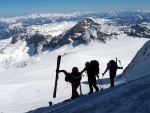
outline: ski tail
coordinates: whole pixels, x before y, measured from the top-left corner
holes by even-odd
[[[58,72],[60,65],[61,60],[61,56],[60,54],[57,58],[57,64],[56,68],[57,72],[56,70],[55,84],[54,87],[53,98],[56,98],[57,85],[58,80],[58,76],[59,72]]]

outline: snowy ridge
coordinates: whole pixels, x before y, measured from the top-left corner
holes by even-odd
[[[44,18],[44,17],[49,18],[56,18],[63,17],[67,18],[81,16],[79,15],[86,14],[90,14],[91,12],[84,13],[76,12],[74,13],[65,13],[67,14],[63,13],[54,13],[40,14],[33,14],[25,16],[21,16],[12,18],[0,18],[0,20],[4,22],[11,23],[11,22],[14,23],[18,21],[23,21],[29,19]],[[12,21],[13,20],[15,21]]]
[[[147,75],[136,80],[111,88],[103,90],[102,90],[99,92],[78,98],[74,100],[66,102],[63,102],[53,106],[40,108],[32,111],[27,112],[30,113],[59,113],[63,111],[63,113],[78,113],[76,112],[83,113],[109,113],[107,112],[114,113],[126,113],[124,112],[131,113],[135,112],[138,113],[149,113],[150,111],[150,107],[149,109],[150,103],[150,96],[149,98],[150,92],[150,87],[149,89],[150,81],[150,75]]]
[[[41,17],[45,18],[43,17],[54,18],[64,17],[68,18],[73,17],[77,17],[83,15],[91,15],[93,14],[98,15],[98,14],[102,16],[105,14],[109,15],[109,17],[113,16],[117,16],[117,14],[125,13],[128,12],[127,14],[131,12],[131,14],[134,13],[132,14],[136,13],[134,14],[139,13],[144,13],[142,14],[149,13],[150,13],[150,12],[149,10],[145,11],[139,10],[137,11],[121,11],[105,12],[99,12],[101,13],[93,12],[87,12],[83,13],[79,12],[69,13],[55,13],[39,14],[33,14],[25,16],[22,16],[10,18],[0,18],[0,21],[3,22],[10,23],[14,23],[18,21],[24,21],[28,19],[30,19],[43,18]],[[136,15],[140,17],[142,16],[138,15]]]
[[[36,25],[34,25],[27,27],[27,30],[28,34],[34,35],[37,31],[38,32],[45,35],[52,35],[53,37],[58,35],[64,32],[69,29],[76,24],[76,21],[63,21],[61,22],[54,22],[50,24]]]
[[[142,76],[142,75],[146,75],[150,74],[150,69],[149,71],[150,64],[147,62],[150,62],[150,41],[147,41],[143,46],[137,53],[131,62],[127,67],[125,71],[123,72],[132,78],[133,75],[138,75],[138,73],[141,73],[141,75],[135,77],[137,77],[137,78]]]

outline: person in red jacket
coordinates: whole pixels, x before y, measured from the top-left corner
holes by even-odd
[[[77,67],[73,67],[72,70],[72,72],[70,73],[64,70],[60,70],[57,72],[63,72],[64,73],[66,77],[65,76],[65,81],[70,82],[72,87],[72,94],[71,99],[73,99],[79,97],[79,95],[77,91],[78,86],[79,88],[81,77],[81,73],[78,72],[78,68]]]

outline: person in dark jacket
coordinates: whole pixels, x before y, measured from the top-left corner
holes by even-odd
[[[86,62],[85,64],[85,68],[81,71],[81,75],[85,70],[87,73],[88,79],[90,92],[88,93],[93,93],[93,86],[97,92],[98,90],[99,92],[99,89],[96,82],[96,76],[99,77],[98,74],[97,74],[93,71],[93,67],[91,67],[90,62]]]
[[[72,94],[71,99],[73,99],[79,97],[79,95],[77,91],[78,86],[79,88],[81,77],[81,73],[78,72],[78,68],[77,67],[73,67],[72,70],[72,72],[70,73],[64,70],[60,70],[57,72],[62,72],[66,75],[65,80],[71,83],[72,89]]]
[[[107,66],[105,72],[101,74],[104,76],[104,75],[109,69],[109,73],[111,85],[110,87],[113,87],[114,85],[114,79],[116,75],[117,69],[123,69],[123,67],[118,67],[117,63],[113,60],[110,60],[107,64]]]

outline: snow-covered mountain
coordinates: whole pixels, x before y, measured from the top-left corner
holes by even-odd
[[[11,43],[15,44],[18,40],[22,40],[26,41],[28,47],[29,47],[28,52],[30,56],[37,54],[46,50],[52,50],[66,44],[71,44],[74,46],[76,46],[80,44],[88,44],[92,40],[104,43],[113,38],[116,38],[116,36],[122,34],[126,34],[130,36],[137,37],[149,38],[150,36],[150,26],[149,22],[150,18],[150,12],[146,11],[121,11],[119,12],[114,12],[92,13],[81,13],[59,14],[35,14],[22,17],[6,18],[7,19],[1,18],[0,21],[0,39],[5,39],[12,38],[12,42]]]
[[[17,57],[15,56],[15,57],[11,55],[12,53],[16,54],[15,53],[16,50],[13,51],[8,50],[13,46],[11,45],[16,45],[16,47],[20,48],[17,43],[23,43],[22,49],[23,54],[16,55],[21,58],[26,54],[26,56],[33,56],[45,51],[51,51],[56,49],[64,45],[68,45],[76,46],[80,44],[89,44],[89,42],[93,41],[97,41],[101,43],[105,43],[111,39],[116,38],[116,36],[120,34],[124,34],[125,33],[121,30],[122,26],[117,26],[117,27],[113,25],[111,20],[105,19],[98,19],[94,20],[93,18],[83,18],[76,23],[74,22],[63,22],[50,24],[51,26],[46,27],[46,25],[43,25],[47,28],[45,28],[38,26],[34,26],[36,33],[18,34],[13,36],[9,39],[5,39],[5,41],[2,40],[1,47],[0,52],[1,50],[1,55],[2,57],[7,55],[8,54],[9,54],[5,59],[1,59],[2,64],[0,65],[3,67],[7,68],[12,65],[15,61],[15,63],[19,60],[17,59],[13,59]],[[42,29],[38,31],[37,29]],[[12,61],[8,63],[7,61]],[[49,34],[51,33],[54,35]],[[8,52],[10,51],[10,54]],[[46,32],[51,32],[49,33]]]
[[[150,34],[150,23],[149,25],[150,12],[146,11],[122,11],[118,12],[114,12],[92,13],[81,13],[59,14],[35,14],[22,17],[6,18],[0,18],[0,27],[1,47],[0,49],[2,57],[6,56],[6,52],[13,44],[17,46],[17,41],[22,40],[24,46],[21,50],[28,56],[32,56],[40,53],[46,51],[51,51],[64,45],[69,44],[75,46],[82,44],[88,44],[92,41],[97,41],[101,43],[106,43],[110,40],[117,37],[119,35],[126,34],[129,36],[144,38],[149,38]],[[3,63],[2,67],[7,67],[8,69],[7,63],[8,65],[12,64],[6,62],[9,61],[16,62],[16,61],[12,55],[4,58],[6,59],[0,59]],[[21,58],[24,57],[22,54],[18,54]],[[4,40],[1,39],[6,39]]]
[[[150,62],[149,64],[150,60],[150,41],[147,41],[137,53],[131,62],[126,68],[124,72],[124,74],[128,75],[126,76],[131,76],[132,79],[132,76],[137,75],[136,78],[139,78],[140,77],[144,75],[149,75],[150,73],[150,71],[148,71],[150,66]],[[141,75],[137,74],[139,73],[143,73]],[[135,77],[133,77],[134,78],[135,80]]]
[[[75,26],[71,28],[67,31],[53,38],[52,42],[51,42],[54,47],[59,46],[66,44],[73,44],[71,45],[75,46],[79,44],[87,44],[91,42],[91,40],[92,40],[104,43],[109,39],[113,38],[114,37],[116,36],[114,35],[118,35],[117,30],[118,32],[118,28],[112,29],[110,31],[110,33],[108,30],[106,33],[104,29],[107,27],[105,26],[109,23],[105,23],[106,25],[101,25],[104,24],[104,23],[101,23],[101,24],[95,21],[94,19],[90,18],[84,18],[79,21],[78,22]],[[111,28],[112,28],[113,26],[112,24]]]
[[[145,27],[149,24],[148,23],[144,24],[144,23],[140,25],[138,24],[134,25],[130,27],[130,31],[128,33],[129,36],[140,37],[146,38],[150,38],[150,29],[147,27]]]
[[[34,53],[36,54],[45,50],[49,48],[49,50],[52,50],[56,47],[60,47],[66,44],[71,44],[74,46],[76,46],[80,44],[88,44],[92,40],[104,43],[109,40],[113,38],[115,38],[115,36],[120,34],[122,31],[122,33],[124,32],[120,29],[124,27],[118,26],[117,27],[110,23],[112,22],[112,21],[105,19],[99,19],[95,20],[92,18],[82,18],[82,19],[78,21],[75,25],[71,23],[70,28],[66,29],[65,26],[66,26],[70,27],[64,23],[63,28],[60,27],[57,27],[59,24],[53,28],[58,30],[54,32],[59,32],[59,29],[60,28],[60,31],[62,28],[62,30],[59,35],[53,37],[52,35],[43,32],[41,32],[37,30],[35,34],[26,34],[14,35],[12,38],[12,43],[14,43],[21,39],[25,40],[29,46],[30,43],[31,44],[33,44],[35,48],[35,52]],[[48,29],[51,27],[47,28]],[[60,24],[62,24],[61,22]],[[71,26],[72,24],[72,28]],[[111,28],[110,26],[111,24]],[[42,29],[40,30],[42,31]]]
[[[87,17],[91,17],[95,19],[98,18],[103,18],[112,20],[116,26],[120,25],[122,26],[127,25],[125,26],[129,27],[132,25],[138,24],[142,24],[143,22],[150,23],[150,12],[148,11],[120,11],[118,12],[106,12],[96,13],[92,12],[86,13],[75,13],[63,14],[59,13],[53,14],[35,14],[26,16],[10,18],[0,18],[0,39],[5,39],[18,34],[21,33],[34,33],[36,32],[34,28],[36,27],[34,26],[42,26],[49,27],[49,25],[58,22],[63,22],[67,21],[77,22],[83,18]],[[39,27],[39,31],[41,31],[40,27]]]

